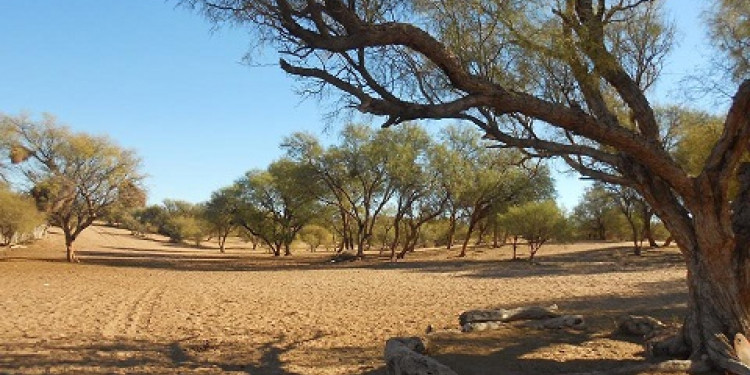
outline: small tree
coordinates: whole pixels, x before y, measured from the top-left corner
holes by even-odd
[[[567,231],[567,223],[563,214],[554,201],[549,200],[540,202],[530,202],[519,206],[511,207],[503,217],[502,221],[511,235],[523,237],[527,242],[530,253],[529,260],[533,261],[536,254],[542,246],[550,240],[555,239],[565,239]]]
[[[327,246],[331,244],[333,238],[331,233],[325,228],[321,226],[312,224],[306,226],[300,230],[299,235],[302,241],[308,244],[311,252],[315,252],[320,245]]]
[[[599,240],[602,241],[610,239],[614,237],[621,232],[620,228],[623,224],[623,219],[616,203],[612,196],[601,183],[596,183],[592,186],[587,188],[581,200],[573,210],[572,221],[573,221],[579,238]]]
[[[224,253],[226,241],[228,237],[237,226],[235,217],[240,204],[239,190],[234,186],[230,186],[219,190],[213,193],[209,201],[205,204],[203,214],[205,222],[210,226],[210,232],[218,237],[220,252]]]
[[[42,214],[38,212],[34,202],[31,198],[18,194],[12,192],[0,184],[0,246],[7,246],[11,245],[15,235],[18,234],[29,232],[38,226],[44,223],[44,218]]]
[[[262,240],[272,251],[275,256],[280,256],[283,248],[285,255],[291,255],[290,245],[299,231],[314,218],[315,214],[319,211],[316,199],[319,195],[315,183],[310,177],[312,173],[307,166],[288,159],[281,159],[271,164],[266,171],[250,171],[236,183],[236,187],[240,192],[241,203],[236,216],[237,223]]]
[[[117,201],[108,210],[105,218],[110,225],[125,226],[126,222],[132,223],[132,216],[134,212],[145,207],[147,202],[147,191],[142,187],[132,182],[128,182],[123,185],[118,194],[119,195]]]
[[[138,171],[140,162],[133,152],[121,148],[108,139],[70,131],[67,127],[61,126],[52,116],[46,115],[42,121],[35,122],[25,117],[1,117],[5,127],[11,130],[13,148],[25,150],[24,156],[12,160],[34,193],[38,203],[48,215],[51,224],[60,227],[64,234],[68,262],[78,262],[73,245],[79,234],[97,219],[104,217],[122,196],[122,192],[130,186],[138,186],[142,178]]]
[[[197,216],[179,215],[169,219],[169,224],[172,230],[170,240],[174,242],[181,242],[185,240],[191,241],[196,247],[200,247],[201,243],[207,237],[206,223]]]

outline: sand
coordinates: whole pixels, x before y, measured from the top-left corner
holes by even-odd
[[[0,263],[0,373],[27,374],[89,373],[222,374],[385,374],[382,352],[385,340],[394,336],[422,336],[428,338],[430,353],[462,374],[522,374],[578,372],[612,368],[644,361],[641,342],[612,335],[617,317],[626,313],[651,314],[671,324],[677,323],[685,310],[685,272],[679,252],[673,248],[646,251],[645,257],[632,257],[624,243],[593,243],[543,246],[538,255],[539,265],[510,260],[510,248],[470,250],[468,258],[455,258],[457,252],[438,249],[421,250],[394,264],[372,252],[362,262],[330,263],[332,252],[311,253],[299,247],[293,256],[276,258],[237,240],[230,241],[227,253],[221,255],[212,242],[201,248],[171,244],[156,235],[142,240],[121,229],[98,226],[86,230],[76,244],[83,263],[66,264],[60,233],[53,230],[48,238],[22,249],[8,250]],[[568,313],[584,314],[589,324],[585,331],[543,331],[512,326],[491,332],[457,333],[459,313],[478,308],[553,304]],[[429,325],[435,333],[424,334]]]

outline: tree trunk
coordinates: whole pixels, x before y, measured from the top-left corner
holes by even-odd
[[[224,234],[221,234],[219,237],[219,241],[220,253],[225,253],[225,246],[228,235],[228,233]]]
[[[66,240],[66,249],[67,261],[70,262],[79,262],[79,260],[76,255],[74,250],[73,243]]]
[[[73,244],[76,239],[74,233],[70,229],[63,225],[63,230],[65,238],[66,254],[66,258],[68,262],[79,262],[79,260],[74,249]]]
[[[701,356],[706,355],[715,365],[728,370],[737,369],[735,373],[748,374],[749,370],[738,369],[739,365],[730,344],[737,333],[747,333],[750,328],[750,289],[746,274],[749,260],[730,256],[721,257],[697,253],[698,255],[688,260],[688,310],[678,343],[683,345],[666,345],[659,343],[654,346],[654,353],[688,357],[693,360],[702,360]],[[726,249],[720,253],[730,254]],[[711,252],[716,256],[720,252]]]
[[[397,256],[398,259],[403,259],[407,253],[413,251],[416,246],[418,240],[419,234],[419,228],[422,224],[409,222],[409,230],[406,235],[403,244],[402,250]]]
[[[654,214],[652,210],[646,205],[644,205],[643,216],[643,220],[642,239],[647,239],[650,247],[655,248],[659,247],[654,238],[651,224],[651,220]]]
[[[479,228],[478,237],[475,243],[478,246],[484,243],[484,237],[486,234],[488,226],[489,225],[487,221],[481,221],[479,224]]]
[[[455,211],[452,211],[449,220],[449,225],[447,243],[447,250],[450,250],[454,241],[455,234],[456,228],[456,220],[457,222],[456,215],[457,215]]]
[[[465,257],[468,244],[470,237],[477,222],[478,221],[477,216],[477,210],[476,210],[471,214],[468,230],[462,246],[461,253],[460,251],[459,257]]]
[[[396,248],[399,242],[401,233],[400,234],[400,229],[401,225],[400,224],[401,218],[397,215],[394,221],[394,238],[390,245],[390,260],[395,262],[396,258]]]
[[[360,224],[358,227],[357,250],[356,255],[359,259],[360,258],[364,257],[364,254],[365,246],[367,242],[366,229],[364,225],[365,224]]]
[[[639,256],[643,255],[642,254],[642,250],[639,242],[639,238],[638,231],[633,219],[632,218],[628,218],[629,223],[630,223],[632,234],[632,238],[634,245],[634,255]]]
[[[598,239],[599,240],[604,241],[607,239],[606,232],[606,228],[604,224],[600,223],[598,223],[597,231]]]
[[[493,248],[498,248],[500,247],[499,240],[500,229],[498,224],[496,222],[493,226]]]
[[[749,364],[741,364],[730,344],[738,333],[747,334],[750,330],[750,164],[741,166],[740,180],[741,184],[740,192],[732,204],[731,228],[719,217],[713,216],[715,209],[709,194],[702,198],[700,210],[694,216],[696,228],[688,233],[672,231],[686,259],[688,292],[688,311],[683,325],[681,338],[684,345],[667,347],[658,344],[653,348],[657,352],[666,350],[670,355],[676,349],[684,349],[684,354],[689,354],[691,359],[701,359],[704,354],[716,366],[736,374],[750,374]]]
[[[285,243],[284,246],[284,251],[285,251],[284,255],[286,256],[290,256],[292,255],[289,243]]]

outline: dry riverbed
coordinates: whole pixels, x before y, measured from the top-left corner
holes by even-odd
[[[24,249],[10,249],[0,261],[0,373],[41,374],[76,373],[97,374],[124,373],[185,374],[302,374],[306,375],[385,374],[382,353],[385,340],[394,336],[428,336],[430,353],[462,375],[564,373],[610,369],[644,361],[641,342],[613,335],[616,317],[629,313],[653,315],[666,322],[678,322],[685,308],[685,271],[679,254],[674,248],[650,250],[642,257],[630,256],[626,244],[596,243],[544,246],[535,265],[510,260],[510,248],[474,249],[467,258],[457,259],[455,250],[421,250],[394,264],[373,252],[362,262],[330,263],[331,253],[297,250],[293,257],[275,258],[242,242],[231,242],[227,254],[220,254],[212,243],[200,249],[170,244],[156,235],[142,240],[122,230],[99,226],[88,229],[77,242],[82,264],[65,264],[61,237],[54,229],[49,237]],[[529,328],[508,327],[488,332],[458,333],[458,315],[467,309],[555,304],[566,313],[584,314],[589,326],[584,331],[542,331]],[[436,332],[424,335],[428,325]]]

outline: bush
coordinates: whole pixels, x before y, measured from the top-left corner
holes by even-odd
[[[552,239],[565,240],[570,236],[569,226],[565,217],[554,201],[544,201],[540,202],[530,202],[519,206],[511,207],[508,212],[501,216],[501,225],[508,230],[509,234],[521,237],[527,241],[530,252],[530,260],[533,261],[534,256],[542,245]]]
[[[200,246],[201,243],[207,235],[206,230],[206,226],[196,217],[180,215],[169,219],[165,228],[172,242],[181,242],[185,240],[191,240],[196,246]]]
[[[314,252],[320,245],[327,246],[331,244],[333,240],[333,236],[326,228],[316,225],[307,225],[301,230],[299,235],[301,240],[308,244],[311,252]]]
[[[0,187],[0,245],[10,245],[15,235],[32,232],[35,228],[44,223],[44,217],[37,209],[34,200],[28,197],[14,193],[3,187]]]

